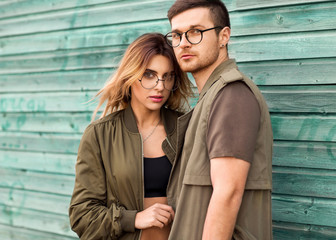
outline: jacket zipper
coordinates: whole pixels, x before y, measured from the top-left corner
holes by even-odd
[[[166,138],[167,142],[175,154],[174,158],[175,158],[173,162],[172,168],[170,173],[167,186],[166,190],[167,202],[168,200],[168,186],[170,185],[172,174],[176,161],[176,152],[172,146],[167,136]]]
[[[144,184],[144,158],[143,141],[142,136],[143,135],[139,134],[140,135],[141,145],[141,166],[142,172],[141,170],[142,178],[142,201],[141,199],[142,203],[142,210],[144,210],[144,199],[143,201],[145,193]],[[142,231],[143,230],[140,230],[139,239],[139,240],[141,239]]]

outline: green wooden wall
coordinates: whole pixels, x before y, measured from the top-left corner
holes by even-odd
[[[78,239],[70,229],[67,210],[74,183],[74,168],[78,145],[83,131],[88,124],[95,105],[87,103],[104,83],[117,64],[126,46],[142,33],[154,31],[165,33],[171,29],[165,14],[174,1],[146,0],[75,0],[1,0],[0,5],[0,238],[4,240],[15,239],[26,240],[59,240]],[[236,58],[242,71],[249,75],[261,89],[270,108],[274,135],[273,182],[273,216],[274,236],[275,240],[308,239],[336,239],[336,54],[336,1],[318,0],[224,0],[230,10],[233,30],[229,48],[231,56]]]

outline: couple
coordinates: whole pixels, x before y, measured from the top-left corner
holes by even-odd
[[[106,105],[101,118],[88,126],[80,143],[76,168],[76,181],[69,211],[72,229],[83,239],[168,240],[208,240],[225,239],[272,240],[271,211],[271,173],[272,133],[269,114],[263,97],[253,82],[238,71],[234,60],[229,59],[227,46],[230,36],[230,23],[227,9],[220,0],[177,0],[167,13],[173,30],[165,36],[157,33],[146,34],[138,38],[128,47],[117,71],[100,92],[100,102],[95,112],[106,101]],[[181,113],[191,93],[190,82],[184,72],[192,72],[199,92],[199,99],[194,109],[186,114]]]

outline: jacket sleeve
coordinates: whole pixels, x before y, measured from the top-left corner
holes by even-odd
[[[71,200],[69,211],[70,222],[72,230],[76,232],[81,239],[117,239],[125,232],[134,232],[135,217],[137,210],[127,210],[118,204],[116,200],[111,206],[107,207],[107,195],[106,176],[104,166],[101,157],[99,144],[96,135],[94,126],[90,125],[85,131],[82,138],[79,146],[76,167],[76,174],[74,190]]]

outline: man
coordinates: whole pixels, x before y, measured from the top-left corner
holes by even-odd
[[[206,240],[229,239],[268,240],[272,239],[271,201],[271,162],[273,138],[268,108],[260,92],[254,83],[239,71],[233,59],[229,59],[227,47],[230,36],[230,24],[228,12],[224,4],[218,0],[177,0],[167,13],[173,30],[166,35],[166,39],[174,48],[175,54],[182,69],[187,72],[191,72],[196,82],[199,93],[199,99],[194,109],[180,119],[178,126],[179,138],[177,142],[179,150],[184,140],[182,152],[178,153],[179,159],[173,169],[167,195],[169,204],[177,208],[169,240]]]

